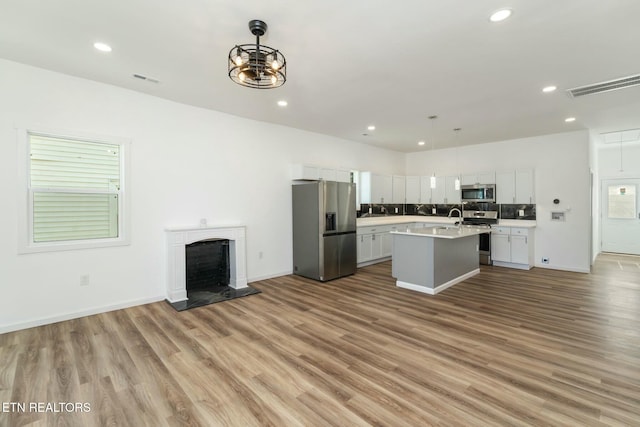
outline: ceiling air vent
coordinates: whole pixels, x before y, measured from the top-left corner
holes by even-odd
[[[159,80],[146,76],[139,74],[133,74],[133,76],[134,78],[147,81],[151,83],[159,83]]]
[[[576,97],[615,90],[640,85],[640,74],[608,81],[569,89],[567,91],[572,97]]]

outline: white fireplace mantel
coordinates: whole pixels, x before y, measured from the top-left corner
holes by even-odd
[[[244,225],[237,227],[182,227],[166,228],[167,238],[168,263],[167,286],[167,300],[172,303],[187,300],[186,283],[186,245],[203,240],[216,238],[229,239],[230,279],[230,287],[238,289],[247,287],[246,262],[246,234]]]

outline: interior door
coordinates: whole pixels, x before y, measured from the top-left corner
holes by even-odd
[[[602,238],[601,247],[602,251],[640,255],[640,203],[639,199],[640,185],[640,178],[631,179],[615,179],[601,180],[601,206]]]

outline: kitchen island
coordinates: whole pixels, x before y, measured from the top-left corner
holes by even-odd
[[[393,240],[392,261],[392,275],[396,280],[396,286],[433,295],[480,272],[479,265],[478,234],[487,233],[487,229],[469,226],[438,226],[390,232]]]

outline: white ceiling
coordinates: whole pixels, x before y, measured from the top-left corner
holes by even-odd
[[[640,86],[573,99],[565,93],[566,89],[640,73],[640,57],[638,53],[640,0],[587,1],[583,0],[404,0],[376,2],[369,0],[253,0],[235,1],[213,0],[166,1],[162,0],[2,0],[0,11],[0,57],[149,94],[163,98],[249,118],[289,126],[405,152],[487,142],[582,129],[609,132],[640,127]],[[256,41],[247,26],[250,19],[263,19],[270,29],[260,41],[285,53],[288,65],[288,82],[279,89],[257,90],[238,86],[227,77],[227,54],[234,45]],[[489,13],[506,6],[515,12],[509,20],[495,24],[488,22]],[[99,39],[114,47],[109,55],[95,50],[92,44]],[[161,81],[157,84],[133,78],[134,72]],[[552,84],[559,88],[555,93],[542,94],[542,87]],[[285,98],[290,106],[281,109],[275,103]],[[568,115],[578,118],[574,123],[563,122]],[[440,117],[431,124],[427,117],[435,114]],[[425,147],[417,147],[418,140],[427,140]],[[366,130],[371,123],[377,130]]]

